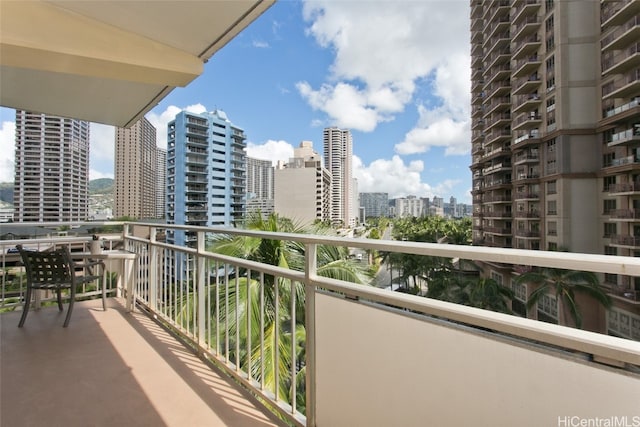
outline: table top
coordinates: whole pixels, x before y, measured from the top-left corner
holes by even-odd
[[[109,259],[134,259],[138,256],[136,253],[124,250],[104,250],[99,253],[85,252],[72,252],[71,254],[72,258],[78,258]]]

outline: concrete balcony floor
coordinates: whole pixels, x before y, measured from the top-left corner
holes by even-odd
[[[0,314],[0,426],[11,426],[266,426],[284,425],[252,399],[247,392],[222,373],[211,369],[182,344],[141,312],[127,313],[121,300],[109,298],[107,311],[103,311],[99,300],[77,302],[68,328],[62,328],[64,313],[52,307],[30,312],[23,329],[17,327],[21,311]]]

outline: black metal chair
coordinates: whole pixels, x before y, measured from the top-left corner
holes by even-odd
[[[78,286],[104,278],[104,262],[99,260],[82,263],[74,263],[68,247],[63,247],[55,250],[35,251],[26,249],[21,245],[16,245],[26,270],[27,284],[23,312],[18,326],[22,328],[28,313],[33,289],[42,289],[56,291],[59,311],[63,311],[62,302],[62,289],[69,289],[69,305],[63,327],[68,327]],[[102,267],[102,274],[98,275],[91,274],[91,269],[96,266]],[[77,269],[90,272],[90,274],[79,275],[75,274]],[[103,291],[103,309],[106,309],[105,296]],[[104,279],[101,286],[105,286]]]

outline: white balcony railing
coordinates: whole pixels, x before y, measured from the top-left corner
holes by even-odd
[[[564,416],[591,419],[607,417],[637,417],[637,394],[640,389],[640,343],[632,341],[372,287],[325,278],[318,273],[318,255],[324,245],[501,263],[532,267],[542,266],[640,277],[640,258],[377,240],[144,223],[126,223],[123,238],[125,248],[138,254],[133,295],[137,304],[195,346],[201,355],[214,359],[253,392],[261,395],[298,425],[558,425]],[[299,248],[304,268],[295,270],[209,252],[206,244],[219,235],[286,242]],[[177,228],[197,235],[197,247],[190,248],[164,243],[161,238]],[[3,241],[3,253],[16,241]]]

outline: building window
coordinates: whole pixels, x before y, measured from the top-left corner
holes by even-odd
[[[615,158],[615,153],[606,153],[604,154],[603,155],[603,167],[608,167],[612,166],[613,162],[613,161]]]
[[[604,200],[603,203],[603,214],[608,215],[614,210],[616,209],[616,201],[615,199],[613,200]]]
[[[553,295],[545,294],[539,299],[537,304],[538,316],[538,320],[550,323],[558,324],[558,308],[557,299]]]
[[[547,234],[551,236],[557,236],[557,222],[555,221],[549,221],[547,224]]]
[[[557,215],[557,202],[554,200],[551,200],[547,201],[547,215]]]
[[[615,247],[609,246],[605,246],[603,251],[605,255],[611,255],[616,256],[617,254],[617,248]],[[607,225],[606,223],[605,226]]]
[[[612,236],[617,234],[617,224],[615,223],[604,223],[604,238],[609,238]],[[615,249],[617,248],[613,248],[611,249]],[[611,255],[613,254],[608,254]]]
[[[547,185],[547,194],[557,194],[556,181],[554,180],[555,181],[551,181],[547,182],[546,187]]]
[[[546,68],[547,72],[553,72],[555,63],[555,57],[556,56],[552,55],[545,61],[546,64]]]
[[[556,242],[548,242],[548,251],[557,251],[558,247]]]
[[[553,77],[548,77],[546,81],[546,88],[547,92],[549,92],[555,89],[555,77],[551,76]]]
[[[493,280],[500,285],[504,284],[503,283],[503,278],[502,274],[498,273],[492,270],[490,275]]]
[[[605,176],[603,179],[603,192],[608,192],[612,190],[612,186],[614,186],[616,182],[616,177],[614,176]]]

